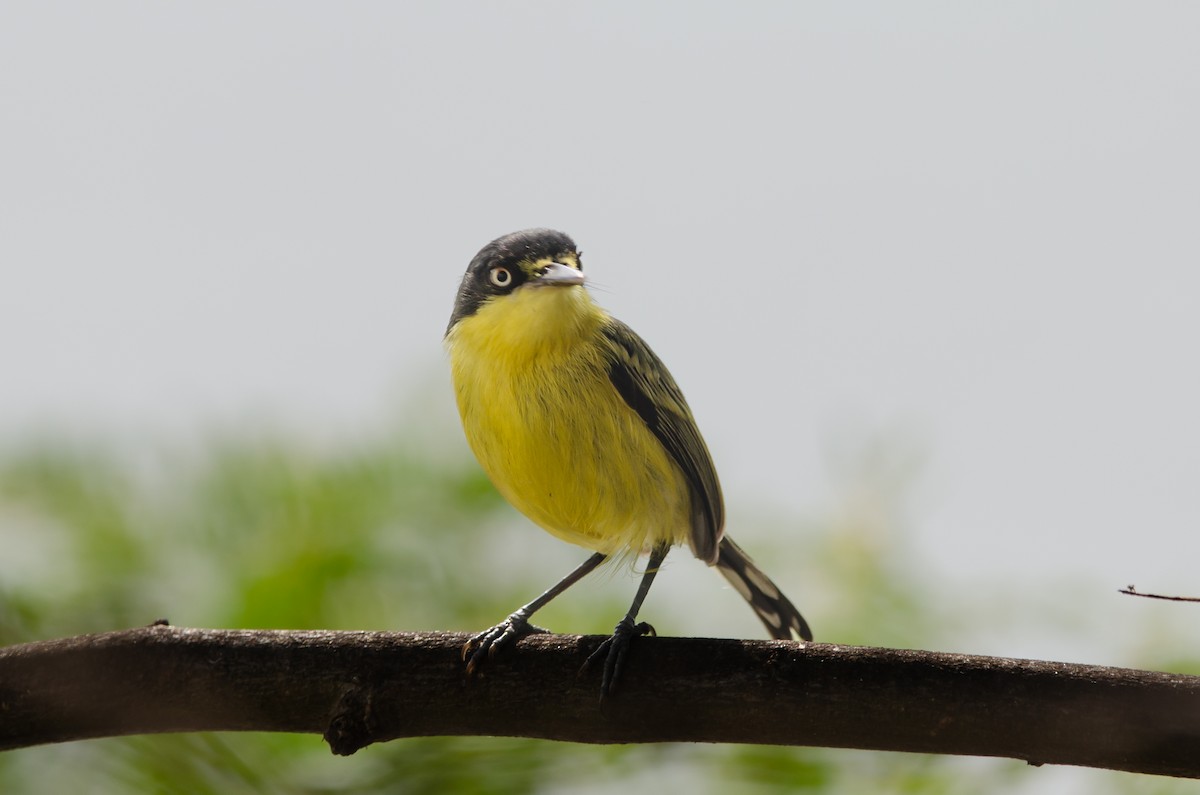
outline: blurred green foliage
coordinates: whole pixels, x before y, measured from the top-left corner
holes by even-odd
[[[552,541],[534,551],[534,531],[504,503],[472,462],[434,459],[394,437],[345,449],[313,449],[286,440],[215,443],[201,455],[40,442],[8,453],[0,465],[0,645],[142,625],[163,617],[178,625],[242,628],[480,629],[494,623],[567,570],[585,554]],[[1008,760],[974,760],[800,748],[682,745],[600,747],[498,738],[418,738],[369,747],[350,758],[333,758],[319,737],[230,733],[135,737],[65,744],[0,754],[0,792],[177,793],[489,793],[642,791],[670,787],[698,793],[867,792],[933,793],[1014,792],[1033,781],[1027,768]],[[799,599],[817,628],[838,627],[836,642],[932,647],[971,622],[971,604],[937,599],[908,555],[901,497],[911,461],[880,461],[872,453],[847,478],[854,485],[832,516],[794,532],[795,520],[763,520],[761,530],[741,529],[738,536],[764,558],[798,560],[804,571],[772,572],[784,582],[805,581],[805,595],[826,594],[814,607]],[[584,599],[562,598],[541,614],[542,623],[573,632],[605,632],[625,610],[635,582],[619,570]],[[1100,779],[1110,791],[1171,792],[1169,781],[1129,777]],[[771,522],[793,525],[787,534],[788,556],[772,554]],[[677,626],[704,626],[702,617],[678,615]],[[744,611],[746,634],[757,634],[758,624]],[[656,603],[657,621],[673,607]]]

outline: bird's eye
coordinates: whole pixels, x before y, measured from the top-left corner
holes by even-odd
[[[497,287],[508,287],[512,282],[512,274],[506,267],[495,267],[490,270],[489,275],[489,280],[491,284]]]

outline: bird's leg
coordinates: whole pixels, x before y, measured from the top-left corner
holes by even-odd
[[[668,545],[660,545],[653,548],[650,554],[647,567],[629,610],[622,620],[616,625],[613,635],[602,643],[588,658],[580,672],[585,673],[596,662],[603,658],[604,663],[600,694],[602,699],[612,692],[622,673],[632,639],[638,636],[655,633],[653,627],[647,622],[636,623],[637,615],[656,575],[669,550]]]
[[[496,653],[512,645],[521,638],[531,634],[548,632],[529,623],[529,619],[533,614],[597,567],[607,558],[606,554],[598,552],[592,555],[568,575],[538,597],[517,610],[501,623],[475,636],[462,647],[462,658],[466,663],[466,674],[472,676],[484,660],[494,657]]]

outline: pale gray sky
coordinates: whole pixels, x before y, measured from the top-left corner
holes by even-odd
[[[443,391],[437,422],[455,423],[439,342],[462,268],[484,242],[519,227],[557,226],[577,238],[603,303],[641,332],[671,367],[695,409],[729,492],[731,522],[755,513],[762,502],[810,514],[831,498],[828,450],[845,438],[880,433],[922,449],[928,460],[911,513],[933,576],[1090,575],[1096,582],[1195,594],[1200,546],[1200,234],[1200,4],[1079,2],[869,3],[3,3],[0,14],[0,440],[48,427],[189,436],[219,425],[268,422],[325,436],[363,432],[390,418],[412,390]],[[1135,621],[1136,609],[1105,593],[1096,608]]]
[[[169,4],[7,3],[0,7],[0,368],[0,433],[9,438],[35,426],[106,427],[139,434],[266,418],[319,431],[371,426],[412,387],[444,388],[440,339],[462,267],[490,237],[532,224],[561,227],[579,240],[602,302],[637,328],[665,358],[690,397],[731,491],[804,509],[827,493],[822,450],[842,433],[886,429],[911,437],[930,454],[919,521],[943,564],[1089,568],[1113,561],[1112,576],[1185,589],[1200,549],[1197,219],[1200,208],[1200,6],[1184,3],[666,4]]]

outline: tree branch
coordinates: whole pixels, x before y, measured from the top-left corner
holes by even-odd
[[[1136,590],[1135,586],[1131,584],[1122,589],[1118,589],[1118,592],[1127,595],[1153,599],[1183,602],[1200,603],[1200,597],[1190,597],[1158,594],[1152,593],[1144,593]]]
[[[501,735],[596,743],[687,741],[823,746],[997,757],[1200,778],[1200,677],[1083,665],[927,652],[785,642],[639,637],[617,692],[601,705],[595,676],[577,677],[581,663],[602,638],[559,635],[532,636],[468,681],[459,652],[468,635],[447,633],[224,631],[155,626],[0,648],[0,749],[105,736],[205,730],[244,730],[322,733],[336,754],[349,754],[371,742],[428,735]]]

